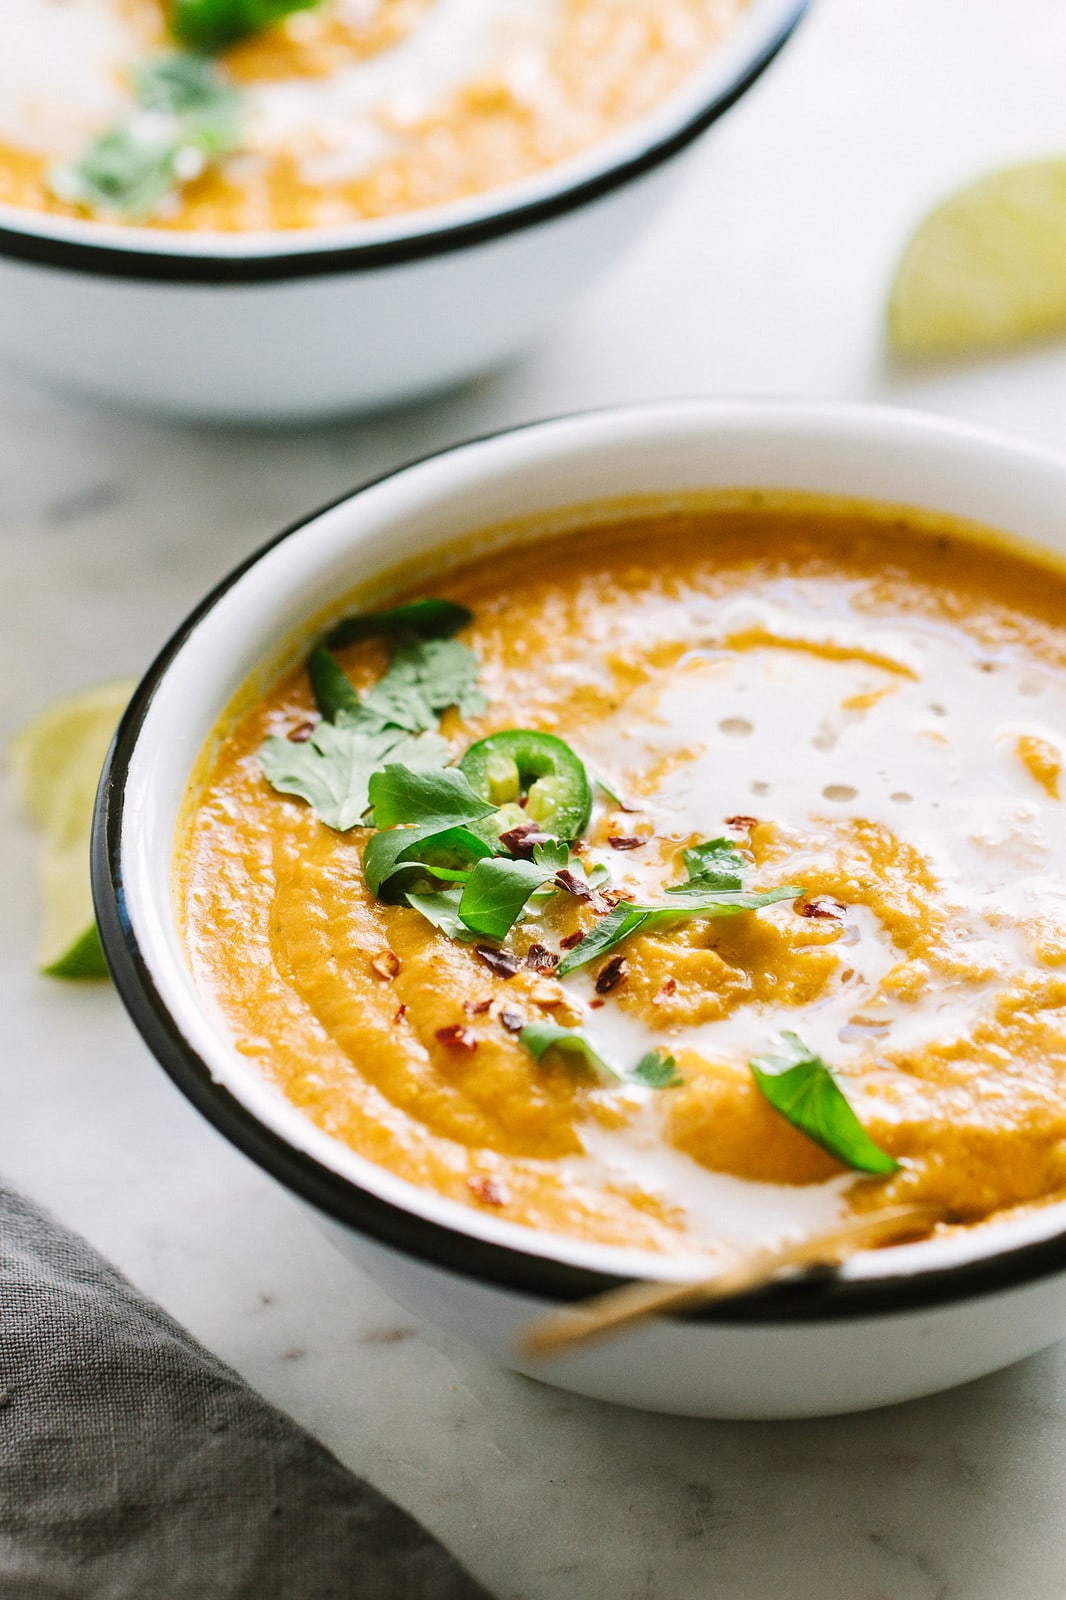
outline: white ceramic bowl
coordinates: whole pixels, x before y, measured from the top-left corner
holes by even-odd
[[[580,156],[526,180],[465,201],[379,221],[297,231],[230,234],[174,233],[62,218],[0,204],[0,354],[62,382],[110,399],[189,415],[247,421],[288,420],[392,403],[431,392],[493,366],[528,347],[635,240],[672,191],[678,156],[755,82],[794,28],[810,0],[751,0],[748,12],[707,64],[658,110]]]
[[[414,1188],[319,1131],[236,1051],[222,1020],[195,989],[176,925],[171,880],[179,806],[197,756],[233,694],[284,645],[299,659],[306,647],[307,619],[341,607],[351,588],[414,556],[431,572],[450,542],[479,528],[612,497],[728,487],[775,487],[910,504],[988,523],[1066,554],[1066,460],[1034,446],[920,415],[839,405],[695,402],[599,413],[527,427],[447,451],[371,484],[284,534],[219,585],[167,646],[140,687],[118,733],[100,789],[93,843],[95,895],[104,944],[119,989],[144,1037],[184,1092],[233,1142],[310,1204],[341,1246],[410,1309],[462,1334],[514,1366],[516,1332],[540,1309],[632,1275],[685,1275],[693,1264],[534,1232]],[[1066,1205],[955,1237],[858,1256],[833,1276],[787,1285],[697,1318],[662,1320],[632,1335],[536,1369],[536,1375],[591,1395],[644,1407],[698,1415],[776,1417],[832,1413],[890,1403],[973,1378],[1029,1354],[1066,1333]]]

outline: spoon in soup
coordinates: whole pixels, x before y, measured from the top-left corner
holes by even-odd
[[[740,1263],[703,1280],[680,1282],[644,1281],[627,1284],[538,1318],[524,1331],[518,1345],[523,1356],[545,1359],[638,1326],[653,1316],[729,1300],[768,1286],[780,1277],[839,1265],[847,1256],[862,1250],[921,1238],[948,1217],[942,1209],[927,1205],[909,1205],[853,1217],[834,1229],[800,1241],[753,1254]]]

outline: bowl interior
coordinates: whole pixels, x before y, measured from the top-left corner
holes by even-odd
[[[184,955],[171,892],[175,838],[189,779],[218,720],[242,686],[268,681],[302,652],[310,631],[340,612],[355,587],[377,601],[399,552],[425,576],[455,557],[456,540],[464,557],[498,539],[530,535],[499,530],[517,519],[565,520],[575,508],[632,497],[668,498],[705,491],[759,488],[811,492],[929,509],[997,528],[1037,547],[1066,556],[1066,462],[1042,449],[970,428],[899,412],[842,406],[699,402],[602,413],[532,426],[442,453],[371,485],[284,535],[216,593],[185,628],[142,714],[126,777],[121,837],[122,908],[132,938],[166,1009],[189,1047],[247,1111],[282,1140],[361,1189],[403,1210],[473,1237],[582,1268],[624,1276],[686,1276],[697,1263],[548,1235],[489,1217],[408,1184],[321,1132],[237,1053],[221,1015],[196,990]],[[1066,1205],[1058,1204],[957,1237],[856,1258],[844,1268],[845,1277],[872,1278],[955,1266],[1056,1236],[1066,1226]]]
[[[581,188],[616,168],[624,168],[672,139],[722,101],[727,103],[780,44],[806,8],[810,0],[749,0],[749,7],[721,45],[675,94],[652,112],[575,157],[522,180],[464,200],[383,219],[313,229],[247,231],[233,234],[168,231],[50,215],[0,202],[0,229],[68,243],[156,255],[237,259],[276,254],[293,255],[335,251],[356,245],[377,246],[475,226],[493,217],[538,206],[567,191]]]

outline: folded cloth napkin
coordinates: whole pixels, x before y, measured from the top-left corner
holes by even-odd
[[[75,1235],[69,1233],[22,1198],[0,1187],[0,1600],[357,1600],[490,1600],[485,1592],[423,1528],[267,1403]]]

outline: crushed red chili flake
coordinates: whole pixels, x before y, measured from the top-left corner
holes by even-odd
[[[799,915],[809,918],[841,920],[845,915],[847,907],[840,902],[827,896],[797,904],[796,909]]]
[[[504,1008],[499,1013],[499,1019],[504,1028],[511,1033],[518,1033],[526,1024],[526,1020],[523,1014],[512,1009]]]
[[[560,940],[560,947],[564,950],[569,950],[576,947],[584,937],[584,930],[579,929]]]
[[[678,986],[675,978],[669,976],[664,979],[652,1000],[652,1005],[660,1005],[675,994]]]
[[[307,742],[313,736],[316,724],[311,721],[305,721],[290,730],[286,736],[289,741],[297,743]]]
[[[554,880],[557,885],[571,893],[580,900],[591,901],[594,893],[587,881],[565,868],[557,872]]]
[[[643,847],[648,841],[646,837],[630,836],[609,836],[608,841],[609,846],[616,850],[627,851]]]
[[[596,999],[589,1001],[589,1009],[600,1009],[604,1007],[606,1003],[606,1001],[602,999]]]
[[[509,1196],[504,1186],[491,1176],[481,1175],[473,1175],[467,1178],[467,1185],[476,1198],[486,1205],[501,1206],[507,1203]]]
[[[625,898],[625,891],[619,888],[604,889],[597,897],[600,904],[594,908],[598,910],[613,909]]]
[[[598,995],[605,995],[611,992],[623,982],[628,975],[628,967],[624,956],[618,953],[608,961],[600,971],[595,982],[595,988]]]
[[[492,1003],[492,996],[477,1002],[471,1001],[464,1002],[464,1011],[470,1015],[482,1015],[486,1013],[490,1010]]]
[[[402,1003],[399,1007],[393,1019],[394,1024],[397,1024],[401,1022],[405,1016],[408,1008],[406,1003]]]
[[[460,1024],[453,1024],[436,1029],[435,1036],[440,1043],[448,1048],[461,1049],[471,1053],[478,1048],[478,1040],[471,1030]]]
[[[537,823],[530,821],[516,826],[500,835],[500,841],[512,855],[521,859],[532,860],[536,846],[550,843],[550,836],[543,832]]]
[[[506,981],[513,977],[519,969],[521,962],[516,955],[485,944],[478,944],[474,947],[476,953],[489,969]]]
[[[551,974],[559,963],[560,958],[551,951],[544,944],[538,942],[530,946],[526,956],[526,965],[541,974]]]
[[[758,818],[749,815],[739,814],[725,818],[725,825],[740,830],[750,830],[758,825]]]
[[[399,957],[390,949],[384,949],[370,963],[372,971],[384,981],[390,982],[397,977],[401,969],[401,963]]]

